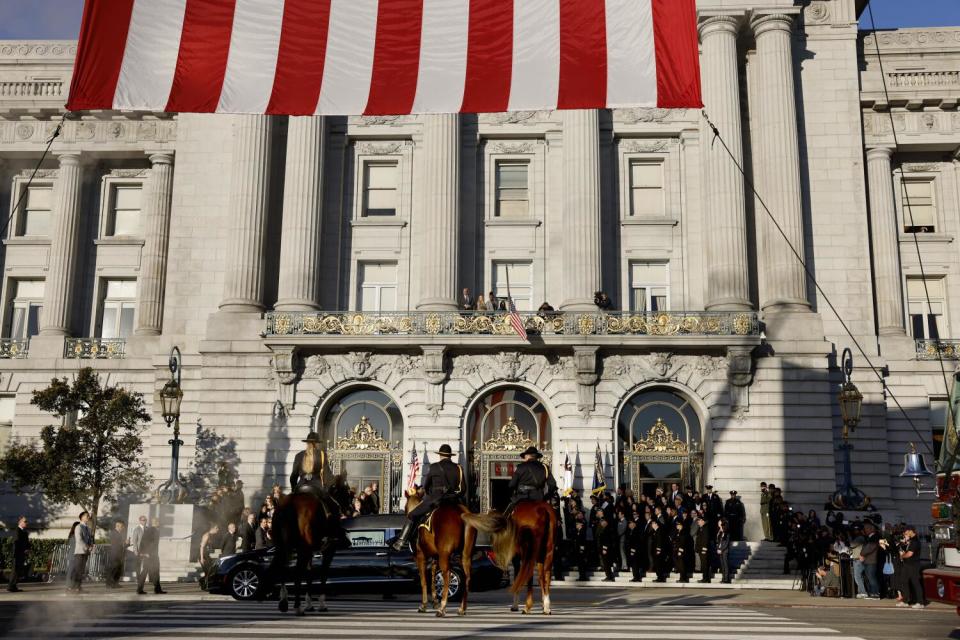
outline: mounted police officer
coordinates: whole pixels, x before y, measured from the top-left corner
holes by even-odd
[[[317,497],[328,519],[339,522],[341,515],[341,510],[328,491],[327,479],[330,475],[325,451],[321,446],[321,440],[316,432],[310,432],[307,438],[303,441],[306,445],[305,449],[297,454],[294,461],[290,482],[293,493],[310,493]],[[337,542],[342,546],[350,546],[341,527],[337,527]]]
[[[451,460],[453,453],[450,445],[444,444],[435,453],[441,457],[438,462],[430,464],[423,482],[424,497],[422,502],[410,511],[407,515],[408,520],[392,547],[396,551],[402,550],[421,520],[443,501],[457,502],[461,504],[465,502],[464,496],[465,486],[463,470],[460,465]]]
[[[521,455],[523,462],[518,465],[510,481],[509,486],[513,493],[511,500],[505,511],[505,515],[511,513],[516,504],[523,500],[542,501],[547,499],[555,493],[557,489],[556,482],[548,466],[541,462],[542,455],[535,446],[529,446]]]

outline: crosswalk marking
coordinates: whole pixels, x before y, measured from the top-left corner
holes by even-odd
[[[456,603],[450,603],[446,619],[416,612],[417,601],[333,600],[327,602],[330,611],[299,617],[291,613],[280,613],[275,602],[208,601],[172,604],[168,607],[153,606],[134,612],[125,612],[72,626],[57,637],[131,639],[148,636],[153,640],[215,640],[223,638],[328,638],[443,638],[451,636],[488,636],[555,640],[559,637],[659,640],[862,640],[829,628],[796,621],[754,610],[722,605],[692,605],[607,603],[591,605],[556,606],[553,616],[543,616],[537,607],[533,616],[508,612],[508,605],[475,604],[469,607],[467,617],[456,616]],[[20,637],[34,639],[42,636],[43,628],[21,629],[14,631]]]

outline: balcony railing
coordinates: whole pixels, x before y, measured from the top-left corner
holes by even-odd
[[[120,359],[124,358],[125,339],[79,338],[68,338],[65,342],[65,351],[64,356],[68,358],[89,359]]]
[[[507,313],[444,312],[316,312],[273,312],[266,314],[265,337],[290,336],[385,336],[399,335],[422,336],[512,336],[516,334]],[[760,326],[755,313],[695,312],[672,312],[638,313],[622,312],[570,313],[554,312],[541,315],[530,312],[519,313],[528,334],[546,336],[591,336],[595,335],[630,336],[759,336]]]
[[[2,339],[0,342],[0,359],[13,359],[26,358],[29,350],[29,341],[17,339]]]
[[[937,360],[941,358],[948,360],[960,360],[960,340],[943,340],[915,339],[916,351],[916,356],[918,360]]]

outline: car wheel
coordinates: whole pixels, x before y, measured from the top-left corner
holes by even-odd
[[[255,568],[248,566],[242,566],[232,571],[227,578],[227,583],[229,586],[229,591],[233,598],[237,600],[251,600],[256,597],[261,587],[262,581],[260,574]]]
[[[452,568],[450,571],[450,579],[448,587],[448,601],[458,601],[462,596],[464,582],[465,578],[461,572]],[[438,571],[436,579],[436,591],[438,594],[442,592],[443,584],[443,575]]]

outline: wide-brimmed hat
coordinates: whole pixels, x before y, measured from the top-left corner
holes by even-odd
[[[435,453],[441,456],[446,457],[451,457],[454,455],[451,448],[449,444],[442,444],[439,448]]]
[[[312,431],[308,434],[307,438],[301,442],[307,443],[311,443],[320,444],[321,440],[317,432]]]
[[[544,457],[538,450],[535,446],[531,445],[519,455],[522,458],[528,455],[532,455],[538,458],[538,459]]]

